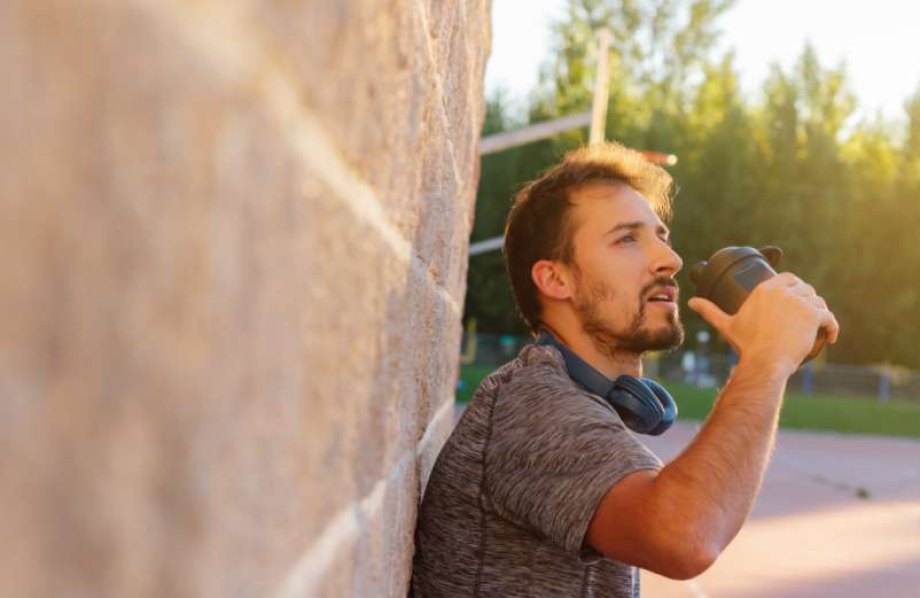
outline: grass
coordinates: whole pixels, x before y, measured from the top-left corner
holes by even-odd
[[[781,415],[780,426],[789,429],[830,431],[843,433],[920,438],[920,402],[898,402],[880,403],[874,398],[858,398],[841,396],[807,395],[788,392]],[[667,387],[678,403],[680,420],[704,420],[711,409],[717,393],[717,389],[704,389],[680,383],[667,383]],[[458,402],[467,402],[483,378],[493,371],[493,366],[471,365],[461,367],[461,386],[456,395]]]
[[[489,375],[496,367],[476,364],[466,365],[461,366],[459,387],[456,393],[456,398],[458,402],[466,402],[470,399],[483,378]]]

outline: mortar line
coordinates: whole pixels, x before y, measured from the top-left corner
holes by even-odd
[[[340,511],[320,533],[318,538],[297,561],[285,576],[280,588],[272,594],[276,598],[303,598],[319,582],[332,566],[337,548],[350,538],[359,535],[359,521],[363,518],[372,518],[381,508],[386,487],[398,479],[409,465],[415,462],[432,441],[433,431],[439,428],[444,418],[452,415],[454,404],[453,400],[446,400],[438,409],[430,421],[421,438],[414,447],[406,451],[387,475],[376,483],[369,493]]]

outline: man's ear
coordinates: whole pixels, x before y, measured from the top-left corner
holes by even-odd
[[[571,296],[573,291],[570,273],[567,267],[557,261],[547,260],[543,259],[536,262],[532,267],[531,274],[533,280],[538,290],[543,294],[552,299],[563,300],[567,299]]]

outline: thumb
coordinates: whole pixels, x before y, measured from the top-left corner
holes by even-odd
[[[706,299],[699,297],[694,297],[689,299],[687,306],[703,318],[702,319],[712,326],[723,336],[728,327],[731,316],[722,311],[716,304]]]

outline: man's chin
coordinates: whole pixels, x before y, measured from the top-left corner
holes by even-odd
[[[576,306],[582,318],[584,331],[590,336],[595,346],[603,352],[614,351],[612,352],[626,351],[634,353],[642,353],[650,351],[671,350],[680,346],[684,340],[684,330],[676,310],[667,314],[663,321],[656,319],[655,323],[641,310],[629,330],[615,330],[597,316],[597,310],[594,304]]]
[[[681,346],[684,341],[684,328],[678,323],[653,330],[646,330],[632,337],[627,344],[632,350],[644,352],[649,351],[673,350]]]

